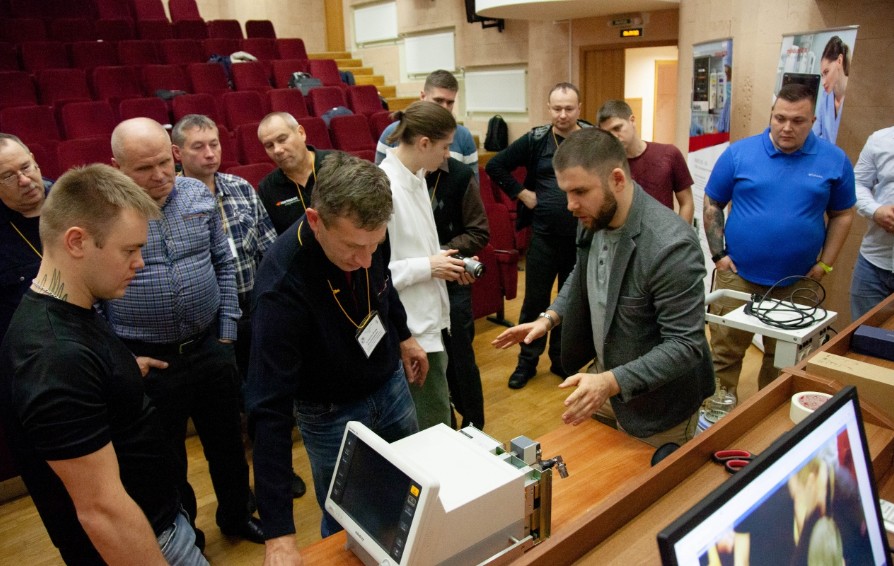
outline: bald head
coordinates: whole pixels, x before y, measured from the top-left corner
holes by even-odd
[[[158,122],[147,118],[135,118],[121,122],[114,130],[111,139],[113,158],[112,163],[141,187],[161,206],[165,201],[173,188],[175,175],[171,144],[168,134]]]

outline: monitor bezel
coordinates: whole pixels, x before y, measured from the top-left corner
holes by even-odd
[[[867,443],[866,434],[856,388],[850,385],[843,388],[824,404],[789,431],[785,432],[751,462],[658,533],[657,540],[662,564],[666,566],[675,566],[679,564],[675,546],[686,535],[724,505],[729,498],[756,480],[778,460],[778,456],[794,447],[822,425],[828,417],[849,403],[853,403],[860,443],[867,462],[867,471],[876,524],[881,532],[881,541],[887,565],[892,565],[890,550],[882,518],[878,495],[878,489]]]
[[[405,566],[411,562],[418,551],[415,544],[419,533],[423,531],[427,518],[432,512],[433,505],[437,504],[440,485],[438,480],[399,454],[391,445],[362,423],[358,421],[349,421],[345,427],[336,465],[328,488],[324,507],[355,541],[377,564],[386,563]],[[371,533],[351,517],[349,513],[331,498],[332,489],[336,479],[339,468],[342,464],[342,455],[347,437],[352,433],[361,441],[365,443],[386,460],[400,470],[420,487],[420,493],[417,499],[417,509],[406,538],[406,543],[400,562],[395,562],[387,549],[383,548]]]

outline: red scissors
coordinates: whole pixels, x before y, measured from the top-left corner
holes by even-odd
[[[757,455],[745,450],[733,449],[721,450],[714,452],[712,459],[717,463],[723,464],[726,470],[732,475],[744,467],[754,459]]]

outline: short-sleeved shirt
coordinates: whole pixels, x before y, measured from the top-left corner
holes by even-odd
[[[171,525],[179,508],[173,464],[174,455],[152,404],[146,396],[140,371],[132,355],[101,316],[93,311],[28,290],[12,320],[10,330],[0,349],[0,409],[10,444],[22,471],[23,478],[54,544],[65,547],[78,558],[77,563],[93,563],[95,553],[78,520],[68,493],[46,461],[74,459],[92,454],[110,443],[114,448],[124,489],[145,514],[157,535]]]
[[[673,197],[675,193],[691,187],[694,182],[681,152],[674,145],[646,142],[646,149],[641,155],[628,159],[632,177],[651,196],[669,208],[674,209]]]
[[[799,150],[789,153],[780,152],[770,139],[769,128],[761,134],[743,139],[727,148],[717,161],[705,189],[707,196],[721,204],[734,202],[724,230],[727,250],[741,277],[755,284],[772,285],[784,277],[805,275],[815,263],[824,243],[826,232],[824,213],[847,210],[856,203],[854,173],[849,160],[841,149],[811,133]]]

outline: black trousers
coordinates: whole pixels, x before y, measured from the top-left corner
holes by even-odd
[[[560,290],[573,268],[576,261],[576,249],[574,237],[545,236],[534,232],[526,257],[525,272],[525,295],[520,314],[520,323],[533,322],[540,313],[545,311],[552,302],[552,289],[557,277]],[[547,337],[543,337],[528,344],[521,343],[518,359],[519,367],[536,369],[540,356],[546,347]],[[553,364],[561,367],[561,325],[550,332],[548,354]]]
[[[462,427],[472,424],[479,429],[483,429],[485,423],[483,395],[480,372],[476,362],[472,343],[474,338],[475,330],[472,309],[472,296],[471,285],[460,285],[454,282],[447,282],[447,288],[450,305],[450,332],[444,331],[444,340],[448,358],[446,374],[451,399],[456,410],[462,417]]]
[[[152,369],[146,378],[146,392],[156,407],[178,461],[178,474],[182,505],[194,522],[197,512],[196,495],[187,480],[187,460],[185,441],[188,419],[192,418],[197,433],[201,441],[218,504],[215,521],[223,529],[236,530],[248,520],[249,474],[241,433],[239,388],[241,383],[236,366],[233,344],[221,344],[212,330],[197,344],[180,353],[165,346],[130,341],[126,342],[135,355],[145,355],[166,361],[170,366],[166,369]]]

